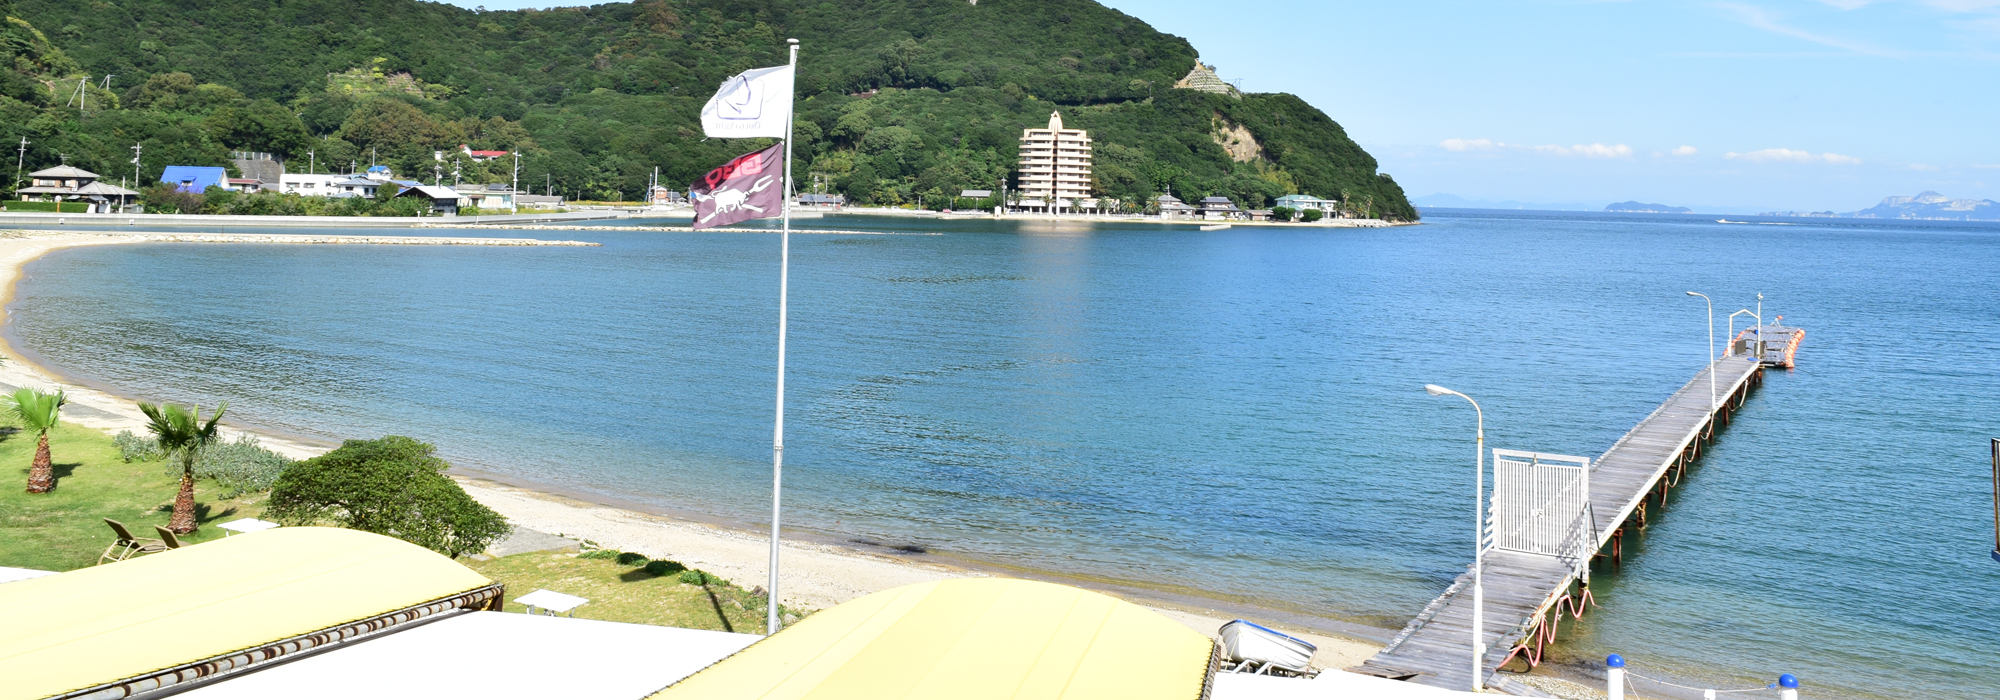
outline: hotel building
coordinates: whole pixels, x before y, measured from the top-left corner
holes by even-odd
[[[1019,186],[1023,208],[1051,207],[1057,209],[1084,206],[1080,201],[1090,197],[1092,164],[1091,141],[1084,130],[1065,129],[1059,113],[1054,112],[1046,129],[1025,129],[1021,138]]]

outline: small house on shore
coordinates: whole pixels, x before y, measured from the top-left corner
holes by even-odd
[[[1189,206],[1174,196],[1163,194],[1156,198],[1156,206],[1161,219],[1191,219],[1195,217],[1197,211],[1195,207]]]
[[[159,179],[161,183],[175,186],[180,192],[201,193],[211,186],[222,186],[227,179],[227,174],[225,168],[208,166],[166,166]]]
[[[1203,199],[1199,209],[1201,220],[1232,220],[1245,218],[1245,213],[1232,202],[1229,198],[1220,196],[1211,196]]]
[[[30,185],[15,190],[21,201],[56,202],[60,210],[60,203],[66,201],[87,202],[91,213],[111,213],[114,207],[122,208],[135,202],[139,192],[98,182],[99,175],[72,166],[63,165],[30,173]]]
[[[418,185],[403,190],[396,197],[412,197],[430,201],[432,213],[455,216],[465,197],[451,188],[427,185]]]

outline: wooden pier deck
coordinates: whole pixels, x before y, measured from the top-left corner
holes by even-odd
[[[1594,553],[1618,552],[1626,522],[1644,523],[1647,500],[1677,484],[1680,472],[1703,451],[1703,445],[1760,380],[1763,362],[1732,354],[1704,369],[1592,463],[1588,481],[1594,528]],[[1537,637],[1552,639],[1549,617],[1579,603],[1570,591],[1578,582],[1573,564],[1551,556],[1492,549],[1485,554],[1483,640],[1488,646],[1479,671],[1489,688],[1517,694],[1542,695],[1495,672],[1524,641],[1538,657]],[[1470,689],[1473,671],[1470,655],[1473,579],[1471,566],[1376,656],[1350,670],[1457,690]],[[1711,408],[1710,373],[1714,376],[1715,407]]]

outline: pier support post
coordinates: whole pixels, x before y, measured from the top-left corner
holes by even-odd
[[[1606,663],[1607,669],[1606,676],[1608,700],[1624,700],[1624,683],[1625,663],[1620,655],[1612,654],[1607,657]]]

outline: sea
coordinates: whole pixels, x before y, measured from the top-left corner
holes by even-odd
[[[1762,318],[1807,330],[1795,369],[1773,371],[1645,530],[1592,576],[1597,607],[1564,626],[1553,659],[1578,670],[1617,652],[1636,673],[1698,687],[1762,689],[1784,672],[1801,678],[1805,697],[1971,700],[2000,694],[2000,561],[1995,561],[1989,440],[2000,436],[2000,227],[1993,224],[1429,209],[1422,225],[1387,228],[1290,228],[826,216],[791,236],[784,493],[787,528],[816,537],[1397,629],[1466,569],[1473,552],[1475,414],[1466,401],[1422,390],[1437,383],[1478,400],[1490,447],[1596,457],[1690,378],[1731,332]],[[590,248],[138,244],[61,250],[29,264],[9,310],[12,343],[61,375],[137,398],[216,405],[242,425],[333,441],[396,434],[422,438],[463,469],[756,528],[769,522],[781,240],[772,230],[692,233],[643,229],[676,221],[626,220],[581,230],[421,231],[417,235],[521,235],[602,242]]]

